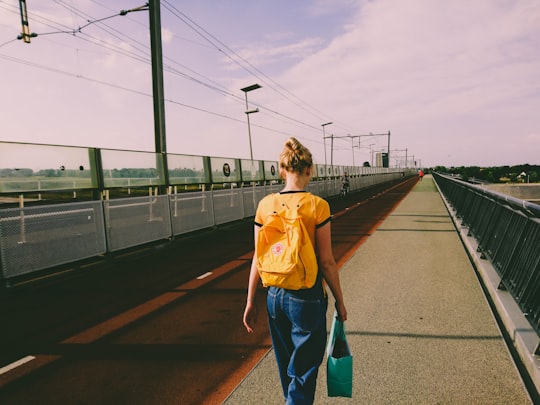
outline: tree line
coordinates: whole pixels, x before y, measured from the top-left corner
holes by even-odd
[[[489,167],[467,166],[455,167],[435,166],[432,170],[443,173],[461,176],[465,180],[479,180],[491,183],[535,183],[540,181],[540,165],[536,165],[522,164],[524,165],[508,166]]]
[[[19,168],[15,169],[7,168],[0,168],[0,177],[18,177],[22,178],[35,177],[53,178],[62,177],[90,177],[90,171],[84,171],[84,168],[78,170],[61,168],[59,169],[42,169],[38,171],[35,171],[29,168]],[[157,170],[154,168],[123,168],[121,169],[116,169],[106,170],[107,176],[114,178],[153,178],[157,177]],[[188,168],[179,168],[169,170],[170,177],[193,177],[202,173]]]

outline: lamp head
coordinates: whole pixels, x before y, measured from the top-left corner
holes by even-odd
[[[258,84],[254,84],[240,89],[242,91],[247,93],[247,92],[261,88],[261,87],[263,87]]]

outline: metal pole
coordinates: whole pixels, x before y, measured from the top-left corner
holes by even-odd
[[[253,160],[252,145],[251,135],[250,126],[250,115],[248,111],[248,99],[247,92],[248,94],[247,90],[245,93],[246,111],[247,118],[248,132],[249,141],[250,155],[250,159]]]
[[[388,131],[388,145],[387,154],[388,164],[388,168],[390,168],[390,131]]]
[[[165,103],[163,77],[162,46],[161,33],[160,4],[160,0],[149,0],[149,15],[151,48],[152,70],[153,86],[155,145],[155,152],[161,154],[164,174],[165,186],[169,185],[169,177],[167,161],[166,135],[165,118]]]
[[[335,135],[331,134],[331,156],[330,165],[332,168],[332,175],[333,173],[333,146],[334,136]]]
[[[407,155],[408,151],[408,148],[406,148],[405,151],[406,152],[405,159],[405,163],[407,169],[408,167],[408,162],[407,158],[408,159]]]
[[[325,171],[326,171],[327,160],[326,143],[325,129],[325,125],[323,123],[323,135],[324,151],[324,155]]]
[[[352,163],[353,167],[355,166],[355,162],[354,149],[354,140],[351,136],[351,142],[352,158]],[[359,144],[359,149],[360,147],[360,142]]]
[[[22,38],[25,43],[30,43],[31,34],[30,33],[28,19],[26,0],[19,0],[20,10],[21,20],[22,26],[22,30],[20,38]]]
[[[258,84],[255,84],[239,89],[245,93],[246,112],[245,110],[245,112],[247,116],[248,132],[249,141],[250,153],[250,158],[252,162],[253,160],[252,145],[251,135],[250,124],[250,120],[249,116],[251,113],[255,113],[259,111],[259,109],[257,108],[253,110],[249,111],[248,108],[248,98],[247,93],[254,90],[258,89],[262,87]]]
[[[321,125],[323,129],[323,139],[324,147],[325,169],[326,171],[327,159],[326,144],[325,127],[325,126],[330,125],[334,122],[326,122],[328,123],[321,124]],[[327,174],[326,172],[325,176]]]

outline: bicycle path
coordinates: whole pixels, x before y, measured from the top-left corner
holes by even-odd
[[[324,362],[320,369],[315,404],[503,404],[524,405],[532,403],[510,356],[463,245],[431,177],[425,176],[340,270],[349,317],[346,326],[348,341],[354,357],[353,398],[328,398],[326,391],[326,367]],[[266,355],[226,400],[225,405],[253,403],[266,404],[283,404],[283,399],[273,352],[269,351]],[[329,299],[328,328],[333,311],[333,300]]]

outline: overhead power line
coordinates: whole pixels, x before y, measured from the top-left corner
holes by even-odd
[[[85,24],[74,28],[70,28],[41,16],[32,13],[30,17],[38,19],[44,24],[54,29],[49,32],[39,33],[40,36],[56,34],[68,34],[80,39],[147,64],[151,64],[150,55],[150,50],[148,46],[106,24],[107,21],[119,16],[124,16],[131,12],[148,10],[148,4],[99,18],[93,17],[63,0],[54,0],[54,2],[78,17],[85,20]],[[316,117],[320,121],[322,117],[313,112],[322,113],[297,97],[252,64],[171,4],[170,0],[162,0],[164,8],[190,28],[214,48],[249,73],[260,79],[270,88],[301,109]],[[241,103],[242,99],[239,95],[234,94],[217,82],[169,57],[163,57],[167,62],[163,67],[165,71],[171,74],[180,76],[195,83],[232,98]],[[86,28],[95,25],[117,39],[128,42],[134,51],[127,50],[95,37],[86,32]],[[265,112],[272,114],[281,119],[318,132],[321,126],[317,123],[313,125],[270,108],[259,105]],[[63,74],[96,82],[129,91],[127,87],[117,86],[107,82],[89,78],[56,69],[50,67],[49,71]],[[230,119],[231,117],[169,99],[167,102]],[[147,95],[134,89],[132,92]],[[91,2],[106,7],[96,1]],[[0,45],[5,46],[13,40]],[[28,64],[36,68],[37,65]],[[42,70],[47,68],[41,65]],[[25,62],[13,60],[18,63]],[[274,131],[281,133],[285,131]]]
[[[90,82],[103,85],[124,91],[152,98],[152,94],[145,92],[122,86],[109,82],[65,71],[57,68],[54,68],[26,60],[5,55],[0,53],[0,58],[27,66],[47,71]],[[197,107],[166,98],[167,102],[191,109],[228,119],[232,121],[243,122],[245,121],[232,117],[226,115],[213,112],[200,107]]]
[[[66,31],[67,30],[62,30],[50,32],[46,32],[38,35],[42,36],[54,34],[74,34],[79,33],[85,28],[91,25],[95,24],[120,16],[124,16],[131,12],[142,11],[147,10],[149,6],[145,5],[146,6],[142,6],[127,10],[121,10],[119,13],[98,19],[92,20],[87,20],[87,23],[74,29]],[[77,12],[77,9],[73,7],[65,5],[63,1],[54,1],[57,3],[73,12]]]
[[[164,0],[164,7],[175,16],[182,21],[202,38],[236,64],[249,73],[258,78],[279,94],[301,109],[316,117],[320,120],[320,116],[313,113],[315,111],[322,114],[320,111],[313,107],[308,103],[300,99],[256,67],[224,43],[194,21],[184,13],[179,10],[168,1]],[[305,107],[310,107],[310,111]]]

